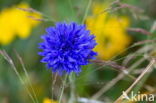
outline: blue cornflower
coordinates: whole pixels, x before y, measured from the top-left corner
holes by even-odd
[[[95,53],[92,49],[96,46],[96,41],[94,40],[95,36],[94,35],[90,35],[90,31],[88,30],[86,30],[86,26],[84,25],[78,25],[78,24],[73,22],[69,24],[65,23],[57,23],[55,27],[48,27],[46,30],[46,34],[41,37],[44,41],[38,45],[41,45],[38,47],[44,51],[40,52],[39,51],[39,55],[43,56],[43,59],[40,61],[47,64],[48,69],[52,69],[53,72],[57,72],[61,75],[65,72],[69,74],[72,72],[74,72],[78,75],[80,71],[81,73],[81,67],[82,65],[86,65],[88,64],[90,59],[95,59],[96,51]]]

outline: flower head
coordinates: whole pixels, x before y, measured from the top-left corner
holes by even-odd
[[[52,68],[53,73],[54,72],[58,72],[60,75],[64,72],[67,72],[69,75],[71,72],[75,72],[77,75],[80,71],[81,73],[81,65],[86,65],[89,63],[89,59],[94,59],[94,57],[96,54],[92,49],[95,47],[96,43],[94,39],[95,38],[94,35],[90,35],[90,31],[88,30],[86,30],[86,26],[84,25],[78,25],[78,24],[73,22],[73,23],[68,24],[66,23],[57,23],[55,27],[50,27],[46,29],[46,34],[41,38],[45,41],[41,43],[40,42],[40,47],[38,47],[44,51],[40,52],[39,51],[39,55],[43,56],[43,59],[40,61],[47,64],[48,69]]]
[[[107,8],[107,5],[99,4],[95,4],[92,11],[94,16],[90,17],[92,16],[87,17],[86,22],[87,27],[91,32],[91,33],[95,34],[96,38],[95,38],[98,44],[95,49],[95,50],[98,54],[98,57],[101,59],[107,60],[110,59],[116,55],[122,52],[130,43],[131,39],[129,35],[127,33],[127,29],[129,25],[129,21],[128,17],[122,16],[117,17],[114,15],[110,15],[109,13],[105,12],[102,11],[106,9],[104,8]]]

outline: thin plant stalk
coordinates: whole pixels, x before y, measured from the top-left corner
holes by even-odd
[[[86,18],[90,7],[92,2],[92,0],[89,0],[88,3],[87,7],[86,8],[85,13],[83,18],[82,23],[83,24]]]
[[[65,78],[64,78],[61,90],[61,93],[59,98],[59,102],[57,103],[61,103],[63,94],[64,92],[65,87],[68,75],[65,75]]]
[[[37,96],[34,90],[32,85],[27,71],[23,61],[19,54],[18,55],[17,51],[15,51],[16,55],[20,62],[22,66],[23,72],[24,70],[25,76],[26,76],[31,89],[35,99],[36,99],[36,102],[39,103],[38,98],[37,100]]]
[[[155,59],[152,59],[149,64],[145,69],[140,75],[133,83],[125,92],[127,94],[131,91],[136,84],[143,78],[146,73],[148,73],[148,71],[152,69],[152,67],[155,63],[156,62]],[[123,96],[122,94],[114,103],[121,103]]]
[[[111,81],[108,83],[106,84],[108,85],[104,85],[102,89],[101,89],[96,93],[92,96],[92,99],[98,99],[101,95],[102,97],[102,93],[103,94],[116,84],[116,83],[122,79],[123,79],[126,74],[125,75],[122,71],[120,74]],[[129,68],[128,73],[129,73],[135,68],[142,63],[145,59],[143,58],[141,59],[135,63]]]
[[[13,61],[10,56],[5,52],[7,51],[2,50],[4,51],[0,51],[0,53],[4,58],[4,59],[8,61],[8,62],[11,66],[13,69],[15,73],[21,82],[23,86],[24,85],[24,89],[25,88],[27,92],[31,99],[32,99],[33,103],[37,103],[33,96],[28,88],[28,87],[25,86],[24,83],[25,84],[24,80],[22,78],[17,70],[17,69]]]
[[[68,102],[69,103],[75,103],[76,101],[75,88],[75,76],[72,72],[70,76],[69,75],[70,87],[70,98]]]
[[[51,97],[53,101],[53,96],[54,86],[56,82],[57,77],[57,73],[53,76],[52,74],[52,97]]]

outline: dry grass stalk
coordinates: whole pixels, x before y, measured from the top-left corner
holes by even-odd
[[[155,64],[156,60],[154,59],[152,59],[149,64],[145,69],[140,75],[133,83],[125,92],[127,94],[131,91],[136,84],[140,81],[149,70],[151,70],[153,65]],[[123,99],[123,95],[122,95],[113,103],[121,103],[122,99]]]

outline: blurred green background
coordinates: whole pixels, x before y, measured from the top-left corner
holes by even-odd
[[[30,80],[39,101],[39,103],[43,103],[45,98],[51,98],[51,94],[52,74],[50,70],[47,70],[44,64],[40,63],[41,57],[37,54],[39,50],[38,47],[38,43],[41,42],[40,36],[45,33],[45,29],[49,26],[53,26],[55,22],[49,21],[41,21],[37,26],[32,28],[30,36],[24,39],[19,38],[21,37],[16,36],[14,40],[10,44],[6,45],[0,45],[0,50],[6,50],[7,52],[12,58],[23,80],[26,80],[26,77],[22,69],[21,63],[19,61],[16,55],[15,50],[19,53],[23,60],[29,75]],[[5,8],[9,8],[15,5],[17,5],[23,2],[27,3],[30,7],[36,10],[41,12],[46,15],[48,20],[63,21],[75,21],[79,23],[83,20],[86,8],[88,4],[88,0],[0,0],[0,12],[2,12]],[[111,68],[113,67],[106,66],[102,67],[99,65],[91,64],[82,68],[82,73],[78,76],[76,76],[76,82],[75,80],[77,96],[81,97],[85,97],[89,98],[93,95],[105,85],[119,74],[119,72]],[[19,79],[16,75],[12,68],[4,58],[0,54],[0,103],[33,103],[29,96],[25,88],[26,85],[30,88],[28,84],[26,84],[22,85]],[[122,9],[111,13],[114,15],[125,15],[129,17],[130,21],[130,27],[137,27],[142,28],[150,32],[151,27],[156,19],[156,7],[155,9],[156,1],[154,0],[120,0],[124,3],[137,6],[138,8],[142,8],[145,12],[138,15],[135,15],[131,10],[127,9]],[[103,94],[100,100],[108,101],[112,101],[121,95],[122,91],[126,89],[131,84],[133,80],[127,77],[121,80],[116,84],[110,90]],[[128,33],[132,39],[131,46],[135,42],[141,41],[142,40],[146,40],[149,36],[143,34],[139,32],[133,32],[129,31]],[[154,70],[145,83],[150,85],[154,88],[156,88],[156,80],[155,82],[156,75]],[[54,100],[57,100],[59,96],[59,90],[61,83],[61,77],[58,77],[56,81],[55,86]],[[121,55],[114,59],[116,60],[122,57],[132,53],[143,46],[139,46],[130,49],[125,52]],[[108,2],[113,2],[113,0],[92,0],[92,3],[101,2],[101,3]],[[145,61],[137,68],[144,68],[149,62]],[[67,89],[66,94],[67,100],[69,97],[69,84],[66,89]],[[139,56],[133,61],[131,61],[131,64],[141,58]],[[93,15],[90,7],[88,15]],[[151,38],[155,38],[156,31],[154,32]],[[117,63],[121,64],[123,60],[119,60]],[[102,69],[96,69],[100,67]],[[141,91],[145,91],[142,88]],[[6,21],[6,23],[10,23]]]

